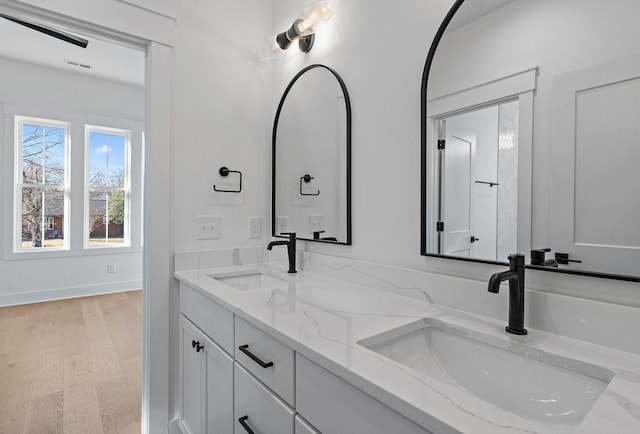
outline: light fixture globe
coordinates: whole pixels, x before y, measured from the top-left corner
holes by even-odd
[[[305,8],[287,31],[281,33],[276,36],[276,40],[277,46],[283,50],[287,50],[293,41],[299,40],[298,44],[301,51],[306,53],[310,51],[313,46],[315,38],[315,32],[331,18],[332,12],[330,7],[327,2],[322,0],[315,3]]]

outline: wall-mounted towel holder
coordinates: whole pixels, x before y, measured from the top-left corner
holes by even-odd
[[[220,189],[216,188],[216,185],[213,186],[214,191],[219,192],[236,193],[240,193],[242,190],[242,173],[239,171],[230,170],[226,167],[221,167],[219,170],[220,177],[221,176],[225,177],[229,175],[229,173],[235,173],[239,174],[239,186],[238,190],[228,190]]]
[[[310,174],[306,174],[300,178],[300,195],[305,196],[318,196],[320,193],[319,189],[316,193],[303,193],[302,186],[303,186],[303,182],[308,183],[315,178],[309,175]]]

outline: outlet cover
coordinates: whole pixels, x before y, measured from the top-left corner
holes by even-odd
[[[309,215],[309,229],[311,233],[324,230],[324,216],[320,215]]]
[[[276,220],[276,234],[281,234],[283,233],[288,232],[288,217],[286,216],[278,216]]]
[[[116,273],[116,264],[114,263],[108,263],[107,272],[110,273]]]
[[[261,232],[262,226],[262,218],[258,216],[248,217],[248,239],[258,239],[262,236]]]
[[[197,234],[197,239],[220,239],[220,234],[221,216],[196,216]]]

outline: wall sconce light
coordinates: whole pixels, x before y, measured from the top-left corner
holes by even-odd
[[[315,32],[331,18],[332,12],[330,7],[327,2],[321,0],[305,8],[287,31],[277,35],[276,40],[277,45],[280,49],[285,50],[298,38],[299,49],[303,52],[308,53],[313,46],[315,37]]]

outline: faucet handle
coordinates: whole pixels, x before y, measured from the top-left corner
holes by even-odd
[[[295,237],[296,236],[296,232],[281,232],[280,235],[287,235],[291,237],[291,236]]]
[[[566,265],[570,263],[582,263],[582,261],[581,260],[569,259],[569,254],[567,253],[556,253],[555,256],[556,261],[560,264]]]
[[[534,265],[544,265],[546,258],[546,253],[551,251],[551,249],[549,248],[545,248],[543,249],[537,249],[531,250],[531,264]]]
[[[513,270],[514,267],[524,267],[525,263],[525,256],[519,253],[509,254],[508,258],[510,266]]]

